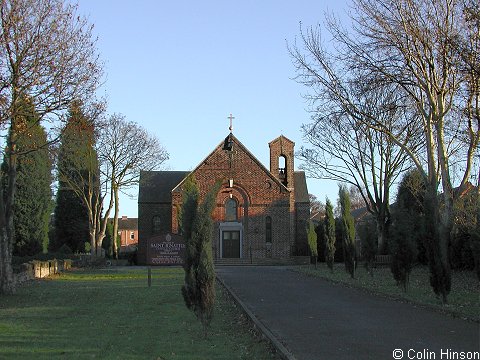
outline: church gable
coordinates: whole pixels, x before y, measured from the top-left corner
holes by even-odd
[[[229,180],[233,180],[237,184],[248,187],[250,191],[255,192],[270,193],[271,197],[270,202],[273,198],[277,198],[279,194],[287,194],[289,190],[243,145],[233,134],[229,134],[191,173],[197,180],[202,196],[218,181],[225,183]],[[173,192],[180,192],[185,178],[173,190]]]

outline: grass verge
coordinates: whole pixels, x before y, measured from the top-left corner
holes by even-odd
[[[312,264],[294,268],[295,270],[309,275],[318,277],[349,286],[366,290],[366,291],[423,306],[476,322],[480,322],[480,283],[473,271],[452,271],[452,288],[448,298],[448,304],[442,305],[441,301],[434,293],[429,282],[429,269],[425,266],[418,266],[413,269],[410,278],[410,285],[408,291],[404,292],[396,283],[389,267],[381,267],[374,269],[372,277],[363,266],[358,266],[355,280],[346,273],[344,264],[335,264],[333,272],[323,263],[319,263],[316,270]]]
[[[33,281],[25,285],[14,296],[0,296],[0,359],[49,359],[53,358],[84,359],[96,358],[105,359],[154,359],[158,360],[185,359],[277,359],[269,345],[252,331],[247,320],[229,299],[222,286],[217,286],[217,299],[214,317],[208,338],[204,338],[201,324],[185,306],[180,292],[183,281],[183,270],[179,268],[153,269],[152,274],[152,287],[148,289],[146,269],[75,270],[49,279]]]

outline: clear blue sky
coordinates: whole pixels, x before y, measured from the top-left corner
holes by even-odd
[[[95,26],[94,31],[98,38],[98,49],[105,63],[106,83],[100,92],[108,97],[108,113],[122,113],[130,120],[137,122],[157,137],[170,154],[170,159],[164,166],[170,170],[192,170],[228,135],[228,114],[234,115],[234,134],[268,169],[269,165],[269,142],[281,134],[295,141],[297,151],[303,143],[300,126],[309,121],[307,105],[301,95],[307,90],[292,80],[295,70],[287,50],[287,41],[292,44],[299,35],[299,23],[308,26],[323,22],[325,10],[344,15],[348,9],[347,0],[309,1],[303,0],[181,1],[141,0],[79,0],[79,13],[86,15]],[[307,179],[309,191],[323,201],[327,195],[333,202],[337,197],[337,184],[331,181]],[[121,197],[120,214],[137,217],[137,200]],[[300,161],[295,159],[295,168],[299,169]],[[131,192],[137,196],[138,189]]]

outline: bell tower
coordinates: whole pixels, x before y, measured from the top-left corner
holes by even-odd
[[[269,143],[270,153],[270,172],[276,177],[288,188],[294,188],[294,147],[295,143],[282,135]]]

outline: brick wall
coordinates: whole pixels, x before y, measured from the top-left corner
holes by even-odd
[[[293,170],[294,172],[294,142],[291,141],[283,136],[281,136],[269,143],[270,153],[270,172],[276,176],[279,174],[280,167],[280,158],[283,157],[284,161],[284,170],[285,181],[287,188],[294,188]]]
[[[131,251],[131,249],[136,247],[138,243],[138,230],[136,229],[125,229],[120,231],[120,240],[121,246],[120,251]],[[133,240],[132,237],[132,232],[133,234]]]
[[[221,181],[221,188],[216,198],[216,207],[213,213],[213,217],[216,224],[214,231],[213,245],[215,258],[220,258],[220,231],[221,223],[225,222],[225,202],[230,198],[237,200],[237,222],[242,225],[243,235],[242,257],[267,257],[267,251],[272,258],[282,258],[289,257],[293,236],[291,219],[293,210],[290,203],[291,193],[282,186],[277,179],[238,142],[234,141],[233,152],[224,151],[221,145],[193,171],[196,180],[199,186],[200,198],[203,199],[208,191],[212,188],[217,181]],[[265,224],[267,215],[272,218],[272,244],[267,246],[266,239]],[[172,194],[173,206],[181,207],[181,186]],[[176,216],[172,213],[172,223],[176,223]],[[229,186],[229,179],[233,179],[233,187]],[[177,230],[175,224],[173,230]]]

